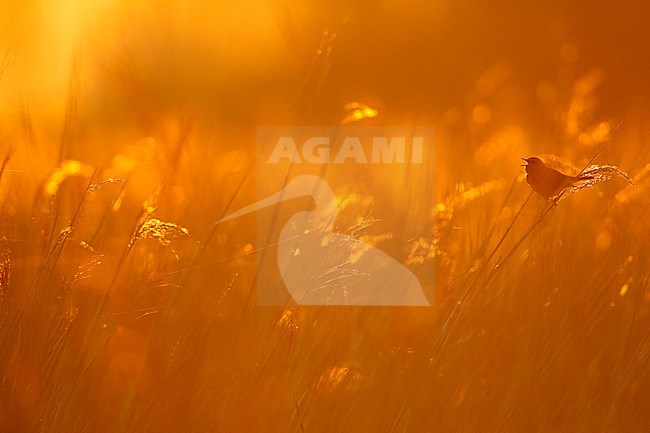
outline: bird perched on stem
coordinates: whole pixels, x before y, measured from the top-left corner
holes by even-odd
[[[543,161],[536,157],[530,157],[528,158],[521,158],[527,163],[524,165],[526,172],[526,178],[527,182],[535,192],[547,199],[555,196],[566,188],[571,187],[577,182],[591,179],[592,177],[587,175],[569,176],[562,173],[545,165]]]

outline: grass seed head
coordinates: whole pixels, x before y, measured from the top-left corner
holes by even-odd
[[[170,246],[171,240],[179,238],[189,237],[189,230],[186,228],[174,223],[165,222],[155,218],[150,218],[141,223],[135,233],[134,240],[145,239],[154,239],[164,246]]]
[[[600,183],[611,179],[615,175],[619,176],[625,179],[629,185],[636,188],[636,185],[628,174],[615,166],[609,165],[591,165],[580,173],[580,177],[586,179],[579,184],[568,189],[567,194],[573,194],[581,190],[587,189],[591,188]]]

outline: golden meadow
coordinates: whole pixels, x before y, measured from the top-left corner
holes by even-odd
[[[650,427],[650,374],[649,155],[648,6],[631,3],[558,5],[544,2],[332,2],[263,0],[259,2],[32,0],[0,3],[0,432],[647,432]],[[337,229],[381,249],[416,273],[433,307],[257,307],[255,301],[256,255],[267,247],[256,240],[255,214],[214,226],[219,217],[256,201],[256,127],[260,125],[433,125],[436,129],[435,158],[416,176],[403,167],[340,179]],[[554,205],[532,193],[524,178],[520,157],[539,156],[571,176],[590,164],[611,165],[628,174],[633,186],[621,176],[569,193]]]

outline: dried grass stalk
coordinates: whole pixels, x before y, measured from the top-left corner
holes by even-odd
[[[600,183],[611,179],[615,175],[619,176],[625,179],[631,186],[636,188],[636,186],[629,175],[615,166],[609,165],[591,165],[580,173],[579,177],[584,180],[579,184],[572,187],[567,190],[565,195],[561,198],[564,198],[570,194],[573,194],[581,190],[587,189],[591,188]]]
[[[10,276],[11,265],[11,261],[7,238],[3,237],[1,241],[0,252],[0,302],[4,300],[5,294],[8,287]]]

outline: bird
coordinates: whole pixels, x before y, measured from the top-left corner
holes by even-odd
[[[591,176],[569,176],[564,174],[559,171],[545,165],[543,161],[537,157],[530,157],[528,158],[521,158],[527,163],[524,165],[526,172],[526,178],[527,182],[536,193],[547,199],[554,197],[566,188],[571,187],[577,182],[591,179]]]
[[[215,225],[281,202],[305,196],[311,197],[315,206],[313,210],[296,212],[281,229],[277,246],[277,266],[285,287],[294,301],[300,305],[341,305],[426,306],[431,305],[424,293],[416,276],[402,264],[377,248],[345,234],[334,231],[334,221],[338,215],[337,197],[324,178],[314,175],[300,175],[289,181],[279,192],[240,209],[218,220]]]

